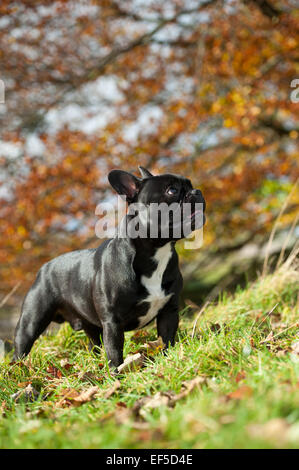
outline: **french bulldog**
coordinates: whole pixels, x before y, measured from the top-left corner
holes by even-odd
[[[177,231],[178,221],[187,226],[187,234],[204,225],[205,201],[200,189],[193,189],[190,179],[172,174],[153,175],[143,167],[139,167],[141,178],[122,170],[112,170],[108,176],[109,182],[119,195],[125,196],[128,206],[128,212],[123,221],[126,228],[133,220],[135,229],[133,237],[132,230],[104,241],[98,248],[78,250],[61,255],[43,265],[39,271],[35,281],[25,297],[15,333],[14,352],[14,360],[18,360],[29,353],[35,341],[52,321],[59,323],[67,321],[76,330],[83,330],[89,338],[92,346],[104,345],[110,369],[114,372],[123,361],[124,332],[142,328],[156,318],[157,332],[166,347],[174,344],[179,321],[179,295],[182,288],[182,276],[179,269],[178,258],[175,248],[176,241],[186,236],[186,231]],[[168,218],[158,217],[154,221],[149,209],[162,203],[165,207],[176,206]],[[143,229],[142,235],[136,233],[136,219],[138,227]],[[185,216],[184,206],[189,206],[190,212]],[[137,206],[135,214],[130,213],[130,208]],[[200,223],[196,216],[201,212]],[[166,234],[162,233],[166,227]]]

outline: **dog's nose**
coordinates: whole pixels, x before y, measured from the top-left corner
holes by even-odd
[[[205,211],[206,205],[205,200],[203,196],[201,191],[198,189],[191,189],[186,196],[186,200],[188,201],[188,200],[193,203],[195,202],[202,203],[203,205],[203,211]]]
[[[191,192],[191,194],[197,196],[201,196],[202,194],[200,190],[198,189],[192,189]]]

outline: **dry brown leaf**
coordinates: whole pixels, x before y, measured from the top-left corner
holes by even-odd
[[[68,364],[68,359],[64,358],[66,359],[61,359],[60,362],[60,366],[62,367],[66,367],[64,366]]]
[[[149,337],[149,333],[145,330],[139,330],[131,337],[131,341],[135,343],[136,344],[144,343],[145,340]]]
[[[247,431],[252,438],[255,438],[268,441],[275,441],[278,443],[284,443],[288,438],[287,434],[289,429],[289,425],[285,419],[281,418],[274,418],[264,424],[252,424],[247,427]]]
[[[68,370],[71,368],[72,368],[72,364],[70,363],[69,363],[68,359],[64,358],[65,359],[61,359],[60,362],[60,366],[65,369]]]
[[[133,412],[137,415],[144,417],[147,413],[147,411],[164,406],[173,406],[172,400],[174,396],[174,392],[157,392],[155,395],[142,398],[138,400],[135,403],[133,407]]]
[[[79,396],[80,393],[77,390],[68,388],[63,390],[62,391],[60,395],[61,396],[65,399],[72,399]]]
[[[235,379],[236,383],[238,383],[246,378],[246,375],[244,371],[239,371],[236,376]]]
[[[18,385],[18,387],[24,388],[33,383],[31,382],[33,381],[26,381],[24,382],[20,382],[16,385]]]
[[[135,352],[135,354],[140,353],[145,355],[146,356],[152,356],[157,354],[166,347],[165,346],[161,337],[158,337],[158,339],[153,341],[149,341],[141,345]]]
[[[46,371],[51,375],[46,378],[51,379],[55,378],[56,379],[61,379],[63,375],[61,371],[57,368],[54,366],[50,364],[47,368]]]
[[[112,386],[107,390],[105,391],[103,396],[107,399],[111,397],[121,386],[121,382],[118,380],[116,380]]]
[[[80,406],[80,405],[90,401],[95,397],[96,393],[98,393],[99,389],[97,386],[94,386],[80,392],[74,389],[67,389],[63,390],[61,394],[62,398],[56,404],[57,407],[64,406],[68,406],[72,405],[76,406]]]
[[[79,393],[77,390],[68,388],[67,389],[63,389],[60,394],[61,398],[58,402],[56,402],[55,406],[59,407],[64,406],[69,406],[72,404],[71,400],[79,395]]]
[[[99,391],[99,387],[95,386],[89,388],[88,389],[83,391],[77,396],[72,399],[75,403],[82,404],[91,401]]]
[[[151,410],[155,408],[159,408],[161,406],[166,406],[173,407],[176,402],[184,398],[192,392],[196,388],[206,382],[206,377],[196,377],[196,378],[182,383],[182,390],[178,395],[171,391],[163,392],[157,392],[155,395],[142,398],[136,401],[133,407],[133,411],[136,415],[145,416],[148,410]]]
[[[204,383],[206,383],[206,377],[200,376],[193,379],[182,383],[183,391],[182,391],[174,397],[174,402],[175,402],[185,397],[191,393],[195,388],[197,388]]]
[[[123,363],[117,368],[119,374],[120,373],[124,373],[130,371],[131,371],[142,365],[144,361],[144,357],[142,354],[138,353],[127,357]]]
[[[142,346],[148,351],[151,351],[156,352],[157,350],[159,351],[165,347],[165,345],[161,337],[160,335],[157,340],[153,341],[149,341]]]
[[[253,391],[252,388],[246,385],[243,385],[237,389],[226,396],[228,399],[232,399],[239,400],[246,398],[252,395]]]

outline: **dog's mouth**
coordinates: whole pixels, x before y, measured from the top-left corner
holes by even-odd
[[[193,211],[189,216],[188,214],[187,219],[192,220],[193,220],[197,217],[195,216],[202,215],[203,217],[203,210],[201,209],[196,209],[198,210],[193,210]]]
[[[167,213],[167,206],[164,213],[162,208],[153,207],[153,213],[150,208],[147,207],[148,222],[143,221],[145,226],[149,222],[150,227],[154,227],[158,231],[159,235],[163,233],[172,234],[176,238],[180,238],[194,231],[201,229],[205,223],[205,203],[203,197],[193,197],[188,200],[185,197],[177,203],[177,207],[169,206],[169,210]],[[154,212],[157,208],[158,213]]]
[[[184,224],[192,229],[192,231],[195,230],[201,229],[205,223],[205,218],[204,211],[201,209],[197,209],[199,210],[195,210],[190,214],[192,215],[187,216],[185,220],[184,219]]]
[[[204,209],[203,208],[197,209],[198,208],[191,210],[191,213],[184,214],[183,210],[181,208],[180,213],[179,221],[178,218],[174,218],[174,219],[170,225],[172,229],[176,229],[180,227],[185,227],[193,229],[191,230],[196,230],[201,228],[204,225],[205,221]]]

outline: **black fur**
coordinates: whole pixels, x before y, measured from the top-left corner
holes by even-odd
[[[145,301],[149,293],[141,281],[142,276],[150,277],[157,268],[157,263],[153,258],[158,249],[168,243],[172,252],[163,275],[161,287],[165,295],[170,295],[169,300],[156,314],[158,334],[166,345],[173,345],[178,325],[178,305],[182,282],[175,245],[176,239],[145,239],[141,238],[133,239],[129,237],[125,238],[117,237],[104,242],[96,249],[80,250],[61,255],[42,266],[24,301],[20,318],[15,333],[15,360],[28,354],[34,342],[52,321],[60,323],[67,320],[75,330],[83,329],[94,345],[100,346],[102,338],[111,368],[115,368],[123,362],[123,354],[124,332],[138,328],[140,320],[147,312],[150,305]],[[144,178],[140,179],[126,172],[115,170],[109,174],[109,181],[118,192],[126,195],[129,202],[139,201],[147,205],[151,202],[164,202],[171,203],[175,198],[178,202],[189,199],[194,202],[205,202],[199,190],[193,190],[190,181],[179,176],[170,175],[152,176],[146,169],[140,169]],[[165,191],[171,185],[176,185],[178,192],[176,197],[169,198]]]

